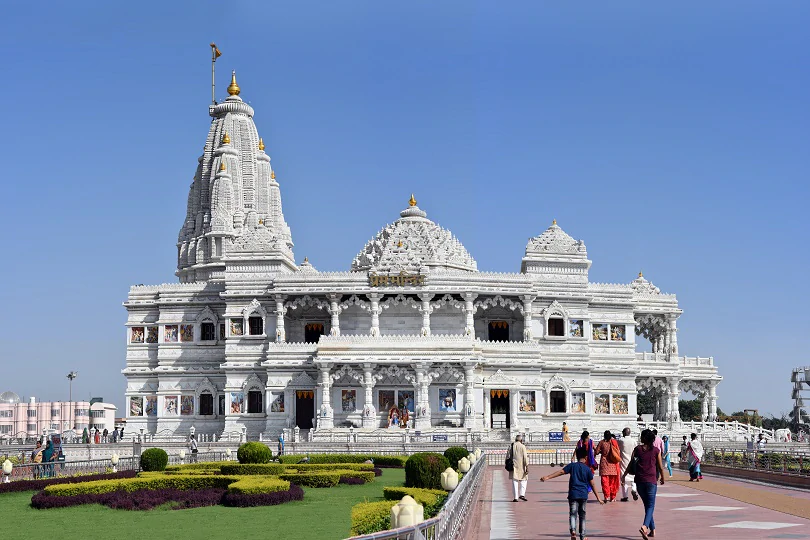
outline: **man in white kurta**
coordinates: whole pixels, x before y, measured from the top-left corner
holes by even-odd
[[[633,451],[637,445],[636,439],[632,436],[629,428],[624,428],[621,439],[618,442],[621,454],[621,470],[620,474],[624,474],[630,462]],[[628,502],[628,490],[631,492],[634,500],[638,499],[636,488],[633,475],[627,475],[621,486],[622,490],[622,495],[621,502]]]

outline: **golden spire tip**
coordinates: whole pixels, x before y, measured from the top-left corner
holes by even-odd
[[[305,263],[308,263],[308,258],[306,255],[303,262]]]
[[[276,175],[275,177],[275,172],[273,169],[271,172],[271,179],[274,179],[275,181]]]
[[[241,90],[236,81],[235,71],[232,71],[232,79],[230,84],[227,89],[229,95],[233,96],[237,96],[240,94]]]
[[[643,278],[643,272],[641,271],[639,271],[638,276],[638,278]]]
[[[552,225],[557,225],[557,221],[558,220],[554,219],[553,218]]]
[[[411,196],[409,200],[409,206],[412,207],[416,206],[417,204],[417,202],[413,194],[411,194]]]
[[[224,161],[221,161],[220,166],[220,171],[225,171],[226,169],[226,167]]]
[[[231,140],[227,131],[225,131],[223,136],[222,139],[222,143],[225,144],[230,144]]]
[[[264,151],[265,147],[264,142],[263,144],[263,139],[260,137],[258,148],[260,151]]]

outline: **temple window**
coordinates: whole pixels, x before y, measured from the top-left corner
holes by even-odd
[[[548,318],[548,336],[554,336],[563,337],[565,336],[564,323],[564,319],[560,318]]]
[[[610,341],[626,341],[626,329],[625,325],[610,325]]]
[[[488,327],[488,341],[509,341],[510,336],[509,331],[509,323],[506,321],[490,321]]]
[[[213,396],[211,393],[205,392],[200,395],[199,404],[200,410],[199,415],[214,415],[214,405]]]
[[[253,315],[255,316],[250,316],[248,320],[249,324],[249,335],[262,335],[264,332],[263,324],[263,320],[261,316]]]
[[[216,341],[216,328],[213,322],[203,322],[200,326],[201,338],[199,338],[203,341]]]
[[[553,390],[549,393],[550,413],[566,413],[566,405],[565,392],[561,390]]]
[[[248,392],[248,413],[263,413],[262,402],[262,391],[252,390]]]
[[[320,336],[324,334],[324,324],[320,323],[309,323],[305,325],[304,334],[304,341],[307,343],[317,343]]]
[[[570,320],[569,323],[569,337],[573,337],[578,338],[584,337],[584,325],[583,320]]]
[[[131,327],[131,334],[130,343],[144,343],[144,327]]]

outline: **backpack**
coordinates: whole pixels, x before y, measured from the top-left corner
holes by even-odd
[[[616,464],[621,462],[621,455],[617,441],[613,438],[610,443],[610,449],[607,455],[607,459],[609,463]]]

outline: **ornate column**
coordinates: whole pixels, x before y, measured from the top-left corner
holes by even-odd
[[[522,295],[524,315],[524,328],[523,335],[524,341],[529,341],[533,339],[532,330],[532,303],[535,297],[531,295]],[[568,329],[565,329],[565,335],[568,335]]]
[[[701,392],[701,421],[707,421],[709,417],[709,400],[708,391]]]
[[[331,321],[330,336],[340,336],[340,325],[339,316],[342,310],[339,305],[342,295],[338,293],[328,293],[326,296],[330,303],[328,311],[331,316]]]
[[[510,431],[513,432],[518,429],[517,422],[517,412],[519,408],[519,394],[516,387],[511,387],[513,388],[509,388],[510,412]]]
[[[291,388],[287,388],[284,390],[285,410],[287,413],[286,428],[292,428],[295,424],[294,401],[294,392]]]
[[[476,422],[475,409],[474,384],[475,380],[474,372],[475,364],[464,364],[464,371],[465,376],[464,383],[465,389],[464,400],[465,404],[464,411],[464,427],[470,427],[475,428],[479,427]]]
[[[284,306],[284,302],[286,298],[284,295],[276,295],[276,342],[282,342],[286,341],[286,338],[284,322],[284,316],[286,312],[286,308]]]
[[[383,295],[376,293],[367,294],[371,304],[370,313],[371,311],[371,322],[370,335],[374,337],[379,337],[380,333],[379,328],[379,317],[380,311],[379,302]]]
[[[709,421],[713,422],[717,421],[717,398],[716,391],[717,381],[711,381],[709,387],[709,410],[708,415]]]
[[[362,423],[363,428],[375,428],[379,427],[379,422],[377,416],[377,412],[373,404],[373,395],[374,381],[372,364],[366,362],[363,366],[364,405]]]
[[[422,321],[421,336],[426,337],[431,335],[430,322],[430,315],[432,311],[432,307],[430,305],[430,301],[434,295],[430,293],[420,293],[419,296],[421,303],[420,310],[422,314]]]
[[[332,381],[330,373],[332,367],[328,364],[324,364],[320,366],[321,380],[319,384],[321,391],[321,405],[318,414],[318,428],[331,428],[334,426],[333,419],[333,410],[331,404],[331,391]]]
[[[416,419],[414,425],[416,429],[427,429],[431,427],[431,413],[429,399],[429,385],[430,379],[427,371],[428,365],[424,364],[416,364],[414,367],[416,374],[416,379],[415,384],[418,404],[416,414]]]
[[[676,325],[677,317],[671,314],[668,319],[669,331],[669,354],[677,356],[678,352],[677,337],[677,329]]]
[[[484,388],[484,412],[483,425],[484,429],[490,429],[491,427],[490,420],[491,422],[491,389],[487,388]]]
[[[675,377],[668,380],[669,388],[670,407],[669,418],[672,422],[680,422],[679,409],[679,398],[680,394],[679,387],[679,381]]]
[[[461,295],[465,303],[464,307],[465,321],[465,335],[473,337],[475,336],[474,320],[475,307],[474,309],[474,300],[478,297],[477,293],[466,292]]]

